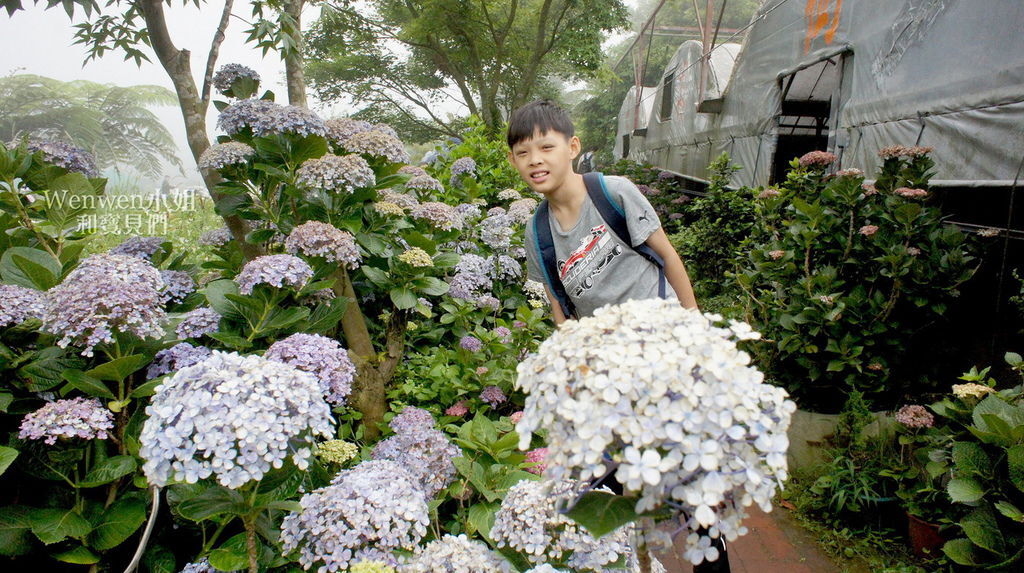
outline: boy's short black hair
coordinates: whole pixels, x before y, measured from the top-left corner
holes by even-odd
[[[545,99],[531,102],[515,110],[510,117],[507,135],[507,142],[510,149],[519,142],[533,138],[538,129],[542,135],[554,130],[570,138],[574,135],[574,126],[567,112],[551,100]]]

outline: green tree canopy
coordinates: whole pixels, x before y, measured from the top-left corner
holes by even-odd
[[[373,0],[367,4],[326,7],[307,35],[308,80],[322,101],[346,97],[381,114],[396,116],[451,134],[451,119],[437,111],[442,101],[454,99],[495,129],[511,110],[544,92],[553,79],[577,80],[592,76],[604,60],[601,43],[608,33],[626,24],[627,13],[621,0],[398,0]]]
[[[4,104],[0,109],[0,138],[7,142],[22,135],[69,141],[88,150],[95,156],[99,168],[130,165],[144,175],[157,176],[163,171],[162,160],[177,165],[181,164],[172,135],[149,108],[156,105],[166,106],[178,103],[174,93],[162,87],[148,85],[124,87],[105,85],[83,80],[67,82],[30,74],[19,74],[0,78],[0,99]]]

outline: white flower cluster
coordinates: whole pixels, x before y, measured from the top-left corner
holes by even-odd
[[[678,515],[690,516],[685,526],[693,533],[704,526],[712,536],[732,540],[746,531],[739,525],[747,507],[755,502],[767,512],[778,483],[787,479],[787,431],[795,405],[783,389],[763,383],[763,375],[750,364],[750,357],[736,347],[735,340],[759,338],[746,323],[732,321],[728,329],[714,326],[722,318],[682,308],[676,300],[638,300],[599,309],[594,316],[565,323],[531,356],[519,365],[517,384],[529,394],[521,421],[517,425],[522,450],[528,448],[532,432],[545,428],[549,450],[546,475],[553,479],[574,478],[584,480],[601,477],[618,466],[615,476],[629,493],[640,495],[635,509],[640,513],[667,505]],[[687,535],[687,549],[695,549],[701,542],[700,534]],[[664,542],[664,536],[650,536],[649,542]]]
[[[385,460],[370,460],[362,463],[350,470],[341,471],[328,486],[304,495],[300,501],[301,511],[286,516],[281,525],[281,544],[287,554],[299,549],[298,560],[305,570],[318,562],[323,564],[317,571],[344,571],[353,563],[366,560],[378,560],[392,566],[398,563],[390,551],[397,549],[413,549],[426,533],[429,520],[427,501],[411,476],[397,463]]]
[[[437,572],[454,573],[507,573],[511,570],[508,562],[491,550],[482,542],[468,539],[464,533],[457,536],[445,535],[440,539],[431,542],[417,552],[409,564],[401,569],[403,573],[433,573]]]
[[[195,365],[182,368],[158,387],[146,412],[148,416],[140,436],[144,472],[151,484],[162,486],[175,479],[191,483],[216,475],[217,481],[226,487],[237,488],[252,480],[259,480],[272,468],[280,468],[289,456],[300,469],[307,467],[316,436],[333,437],[333,422],[329,406],[324,400],[319,381],[312,375],[285,364],[260,357],[214,351],[210,357]]]
[[[538,564],[552,561],[565,564],[574,571],[603,571],[605,566],[619,560],[628,550],[628,529],[621,528],[596,540],[584,529],[559,511],[556,506],[563,501],[576,497],[582,489],[581,484],[572,480],[544,481],[523,480],[509,489],[496,516],[490,535],[499,547],[509,547],[524,554],[530,562]]]

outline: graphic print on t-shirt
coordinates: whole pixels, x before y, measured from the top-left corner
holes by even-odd
[[[593,279],[604,270],[613,259],[622,253],[622,246],[611,239],[606,225],[602,224],[591,228],[589,235],[581,239],[580,245],[573,251],[565,261],[558,261],[559,277],[567,292],[577,297],[594,286]]]

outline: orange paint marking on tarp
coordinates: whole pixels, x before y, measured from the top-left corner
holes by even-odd
[[[839,23],[842,6],[842,0],[807,0],[805,8],[805,16],[807,23],[807,29],[805,35],[804,49],[805,53],[809,53],[812,41],[824,32],[824,40],[826,45],[830,45],[834,39]]]

